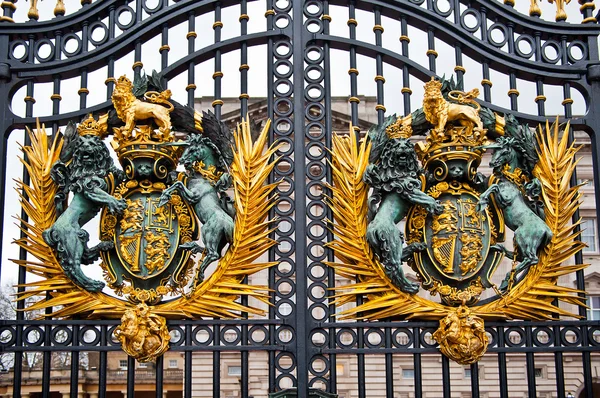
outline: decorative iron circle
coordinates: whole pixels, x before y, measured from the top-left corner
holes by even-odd
[[[561,329],[560,334],[560,338],[562,346],[568,346],[572,347],[581,345],[582,341],[582,337],[581,330],[572,326],[568,326]],[[569,337],[566,335],[571,331],[575,337],[575,341],[569,341]]]
[[[97,47],[98,47],[104,44],[108,41],[109,37],[109,30],[107,26],[101,21],[94,21],[96,22],[92,22],[89,26],[89,39],[90,43]],[[97,40],[93,38],[93,34],[96,29],[100,29],[103,30],[104,35],[101,40]]]
[[[44,339],[44,332],[42,328],[38,326],[29,326],[24,329],[23,332],[24,339],[23,340],[25,345],[30,346],[42,346]],[[35,338],[30,341],[30,336]],[[33,335],[37,333],[37,338]]]
[[[568,44],[567,51],[569,62],[574,63],[588,59],[588,51],[587,47],[583,41],[579,40],[574,40],[569,45]],[[581,57],[578,58],[573,56],[573,49],[577,48],[581,51]]]
[[[313,357],[309,364],[309,368],[312,373],[317,376],[322,376],[326,375],[330,368],[329,360],[324,356],[319,354],[314,356]],[[322,370],[317,370],[314,366],[316,361],[322,361],[324,365]]]
[[[44,38],[37,41],[34,47],[34,54],[36,59],[41,63],[47,62],[55,58],[55,45],[50,39]],[[44,46],[49,46],[50,50],[49,54],[45,57],[40,56],[39,51],[40,53],[40,49]]]
[[[313,1],[306,1],[304,5],[304,13],[306,16],[313,17],[318,17],[322,15],[323,11],[322,3],[320,1],[316,1],[312,0]],[[312,7],[316,7],[316,11],[311,12],[310,9]]]
[[[336,341],[337,345],[341,348],[351,348],[355,346],[357,341],[357,335],[356,331],[350,328],[342,328],[344,329],[340,329],[336,335]],[[343,335],[346,334],[350,336],[350,338],[348,342],[344,342],[344,340]]]
[[[84,345],[93,346],[97,345],[100,341],[101,335],[100,331],[94,326],[83,326],[79,331],[79,340],[80,344]],[[93,334],[94,338],[89,341],[86,339],[86,335],[90,335],[88,334]]]
[[[220,334],[220,338],[222,343],[227,346],[235,346],[240,343],[242,338],[240,329],[236,326],[226,326],[221,329]],[[236,338],[230,338],[232,333]]]
[[[29,55],[29,51],[30,51],[28,43],[24,40],[16,40],[11,42],[9,49],[9,54],[11,58],[17,61],[22,62],[27,60]],[[20,57],[15,56],[15,52],[18,47],[20,47],[21,45],[24,49],[24,54]]]
[[[0,346],[10,346],[14,344],[16,340],[16,333],[14,328],[7,326],[3,326],[1,327],[0,328]],[[10,337],[5,337],[10,334]]]
[[[209,345],[213,342],[214,338],[214,334],[212,329],[206,326],[196,326],[192,331],[192,340],[195,345],[200,346],[207,346]],[[198,339],[198,336],[201,332],[206,334],[207,336],[206,341],[202,341]]]
[[[182,346],[185,341],[185,334],[183,328],[179,326],[172,326],[174,327],[169,327],[169,331],[170,333],[171,339],[169,342],[170,345],[175,346]],[[176,337],[173,336],[176,335]]]
[[[320,18],[312,17],[308,17],[304,23],[304,27],[309,33],[314,34],[319,34],[323,33],[323,24]]]
[[[438,344],[433,338],[433,334],[436,330],[432,328],[423,328],[420,333],[419,339],[421,346],[428,348],[434,348],[438,346]],[[427,340],[426,335],[429,334],[430,336],[430,340],[434,342],[430,344]]]
[[[515,327],[510,327],[505,330],[504,335],[504,340],[505,346],[514,347],[519,347],[524,345],[525,343],[525,333],[522,329]],[[513,342],[510,337],[511,333],[515,332],[519,335],[519,342]]]
[[[380,329],[370,328],[365,332],[364,337],[364,344],[369,348],[381,348],[384,346],[385,342],[385,337],[384,332]],[[377,336],[378,339],[379,337],[379,342],[375,343],[372,342],[368,339],[372,336]]]
[[[58,346],[66,346],[72,343],[73,339],[73,334],[71,329],[65,326],[58,326],[53,328],[51,332],[51,340],[53,345]],[[61,333],[64,333],[64,341],[59,340]]]
[[[447,11],[443,11],[439,8],[438,4],[440,0],[433,0],[432,5],[435,12],[440,15],[444,17],[448,17],[452,14],[454,10],[454,6],[453,2],[449,1],[448,2],[449,8]]]
[[[153,8],[147,5],[148,1],[149,0],[143,0],[142,5],[142,9],[143,7],[144,11],[151,15],[159,11],[163,6],[164,0],[158,0],[157,5]]]
[[[537,346],[544,347],[548,347],[553,345],[554,341],[554,335],[553,330],[548,327],[544,326],[540,326],[533,330],[532,335],[532,339],[535,345]],[[546,342],[541,341],[540,338],[539,334],[543,332],[546,333],[547,337],[548,337],[548,341]]]
[[[488,28],[487,35],[488,41],[493,45],[499,48],[503,47],[507,42],[508,40],[508,32],[506,26],[500,23],[494,23]],[[503,39],[500,41],[496,41],[493,37],[493,32],[497,30],[500,31],[503,35]]]
[[[79,54],[82,50],[82,41],[80,37],[74,33],[69,33],[65,35],[64,34],[61,46],[62,48],[62,52],[68,57],[72,57]],[[77,48],[73,51],[68,51],[67,48],[67,42],[74,40],[77,44]]]
[[[559,42],[555,40],[547,40],[541,47],[541,55],[544,60],[545,61],[552,64],[556,64],[562,57],[562,50],[561,46]],[[557,52],[554,58],[550,57],[546,54],[546,50],[550,48]]]
[[[115,12],[115,17],[114,21],[117,26],[123,31],[124,31],[132,27],[136,22],[136,14],[132,7],[128,5],[124,5],[117,8]],[[120,21],[120,17],[125,13],[130,13],[131,17],[131,21],[125,24]]]
[[[463,12],[460,19],[461,24],[462,28],[471,33],[475,32],[480,28],[481,24],[481,16],[478,10],[471,8],[469,8]],[[468,25],[466,18],[470,16],[475,18],[476,23],[473,27]]]
[[[397,328],[392,334],[392,344],[398,348],[406,348],[410,347],[413,343],[413,335],[412,331],[407,328]],[[405,334],[407,338],[407,344],[403,344],[399,341],[401,340],[399,335],[402,333]]]
[[[268,331],[266,327],[261,325],[254,325],[249,329],[248,336],[250,343],[257,345],[263,345],[267,344],[269,339],[269,335]],[[262,339],[257,339],[254,337],[255,333],[260,333],[264,334]]]
[[[286,78],[284,79],[286,79],[292,76],[293,72],[293,67],[290,61],[286,59],[280,59],[275,62],[275,63],[273,67],[273,72],[276,77],[280,79]],[[283,72],[279,70],[284,68],[287,68],[287,71]]]
[[[327,286],[325,283],[321,282],[315,282],[310,285],[310,289],[308,291],[308,295],[311,300],[316,301],[322,301],[326,298]],[[318,297],[315,293],[314,291],[319,288],[322,289],[323,293],[324,292],[322,297]]]
[[[275,284],[275,288],[278,292],[279,297],[286,299],[293,297],[296,291],[295,284],[291,283],[286,279],[278,279]],[[283,283],[290,285],[290,289],[286,292],[282,291],[280,288]]]
[[[314,281],[319,282],[323,281],[327,279],[327,274],[325,271],[324,265],[322,263],[318,262],[312,262],[308,267],[308,275],[310,279]],[[322,273],[319,275],[314,273],[319,270]]]
[[[525,34],[521,34],[515,41],[514,45],[514,49],[517,54],[521,57],[528,59],[535,54],[535,41],[533,37]],[[527,43],[530,47],[530,51],[526,52],[522,51],[521,47],[520,47],[523,42]]]

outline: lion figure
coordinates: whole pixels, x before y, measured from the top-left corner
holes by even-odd
[[[101,282],[89,278],[81,271],[81,264],[90,264],[98,258],[100,251],[112,249],[113,242],[100,242],[96,247],[88,248],[89,235],[82,227],[98,214],[105,205],[112,214],[121,214],[126,207],[125,202],[109,194],[109,182],[119,184],[123,172],[115,167],[107,147],[97,133],[97,125],[91,115],[87,121],[80,125],[79,132],[65,132],[65,140],[59,161],[54,164],[51,171],[51,176],[58,188],[54,199],[59,216],[51,227],[43,232],[43,238],[50,247],[56,250],[57,259],[65,273],[75,284],[91,292],[100,292],[105,285]],[[63,206],[70,192],[73,198],[63,212]],[[89,129],[81,129],[83,125],[93,126]]]
[[[170,133],[172,126],[171,124],[170,113],[174,108],[169,101],[171,94],[171,90],[166,90],[160,93],[154,91],[145,93],[144,98],[148,101],[143,101],[135,97],[133,93],[133,84],[126,76],[122,76],[118,80],[112,95],[112,100],[117,116],[126,124],[121,128],[121,132],[126,135],[132,132],[136,121],[140,120],[153,119],[162,134],[166,136]]]
[[[446,123],[451,122],[456,122],[460,125],[465,127],[468,135],[474,133],[477,137],[483,133],[483,124],[479,116],[479,107],[477,103],[470,98],[464,100],[465,104],[460,104],[446,101],[443,96],[441,90],[442,83],[433,79],[425,84],[425,94],[423,102],[423,109],[426,120],[434,126],[434,132],[439,138],[443,138]],[[466,102],[473,103],[475,107],[466,104]],[[471,97],[468,93],[465,97]]]

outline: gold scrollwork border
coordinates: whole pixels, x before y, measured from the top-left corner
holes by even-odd
[[[253,143],[248,121],[240,123],[234,135],[236,147],[231,172],[234,188],[236,214],[234,241],[221,259],[215,272],[189,295],[152,307],[152,313],[169,318],[202,317],[238,318],[241,312],[263,315],[264,309],[239,304],[235,299],[244,294],[268,305],[269,297],[267,287],[243,283],[244,277],[277,264],[276,262],[254,262],[267,250],[277,243],[269,237],[272,220],[268,220],[268,212],[276,203],[275,189],[279,183],[267,184],[267,179],[277,160],[274,155],[279,146],[266,144],[271,121],[267,122],[260,135]],[[27,260],[13,260],[20,266],[42,279],[24,285],[25,289],[16,300],[25,300],[29,297],[49,294],[46,298],[30,306],[25,310],[37,310],[51,307],[55,309],[53,317],[66,318],[76,315],[92,318],[121,318],[125,312],[135,307],[132,303],[101,293],[92,293],[78,287],[65,275],[52,250],[42,238],[42,232],[51,226],[58,216],[54,203],[56,187],[50,176],[52,165],[58,160],[63,143],[62,135],[57,135],[52,142],[38,121],[35,131],[28,130],[32,145],[21,147],[24,155],[21,161],[27,169],[31,178],[30,185],[19,181],[17,186],[21,205],[28,217],[28,221],[19,219],[24,237],[15,242],[29,253]]]
[[[327,200],[334,216],[332,226],[336,239],[327,245],[334,250],[336,261],[328,263],[341,276],[354,282],[335,288],[334,303],[339,306],[356,302],[358,295],[369,298],[362,304],[342,311],[337,315],[341,319],[357,318],[368,319],[380,319],[392,317],[407,319],[440,320],[457,309],[419,296],[405,293],[393,285],[386,275],[383,267],[370,248],[364,234],[367,226],[368,196],[369,187],[361,180],[368,163],[372,143],[367,139],[359,142],[351,126],[348,136],[334,135],[331,161],[333,173],[332,195]],[[579,206],[581,195],[578,186],[570,187],[569,182],[577,163],[575,156],[579,148],[568,143],[568,134],[562,134],[557,121],[554,125],[540,126],[537,133],[540,160],[534,171],[535,176],[542,182],[544,203],[546,207],[546,221],[554,235],[551,242],[539,254],[539,263],[531,268],[526,277],[502,297],[483,305],[470,307],[471,314],[487,319],[515,319],[544,320],[559,316],[579,317],[553,303],[554,299],[578,306],[585,306],[585,297],[579,296],[580,290],[557,285],[558,278],[585,268],[588,264],[562,265],[585,245],[577,239],[579,235],[571,221]],[[568,123],[563,131],[570,129]]]

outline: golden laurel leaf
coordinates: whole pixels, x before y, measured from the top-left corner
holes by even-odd
[[[367,166],[371,147],[370,141],[366,139],[359,143],[351,125],[349,136],[334,135],[331,161],[332,171],[332,195],[328,200],[334,219],[332,229],[336,239],[327,245],[334,250],[336,261],[328,263],[341,276],[354,282],[335,288],[334,303],[340,306],[357,301],[357,297],[367,297],[364,303],[338,313],[340,319],[356,318],[373,319],[396,317],[408,319],[439,320],[456,309],[418,296],[404,293],[392,284],[379,261],[374,255],[366,240],[368,187],[361,178]],[[547,121],[545,128],[539,127],[537,135],[540,161],[533,172],[542,184],[547,223],[554,234],[553,239],[539,255],[539,263],[531,268],[524,279],[503,296],[487,304],[471,307],[472,314],[487,319],[524,319],[535,320],[550,319],[556,316],[578,316],[552,303],[556,300],[579,306],[585,305],[585,299],[579,290],[557,285],[558,277],[584,269],[588,264],[561,265],[585,246],[577,239],[580,233],[575,231],[571,221],[579,206],[581,195],[578,186],[570,187],[569,183],[577,163],[575,156],[578,148],[568,142],[568,134],[561,132],[557,122],[551,128]]]
[[[241,122],[234,134],[236,146],[231,172],[233,180],[236,211],[234,241],[218,264],[216,271],[188,297],[183,297],[152,307],[152,313],[168,317],[206,317],[236,318],[242,312],[262,315],[265,310],[236,303],[236,298],[243,295],[267,304],[269,303],[268,287],[245,284],[244,279],[249,275],[278,264],[274,262],[253,263],[266,251],[277,243],[268,237],[272,230],[268,218],[269,211],[276,203],[275,189],[279,183],[267,184],[268,177],[276,162],[274,155],[279,146],[273,145],[267,148],[268,133],[270,125],[269,120],[253,144],[248,122]],[[21,160],[30,175],[29,185],[19,181],[17,188],[20,196],[20,203],[28,218],[27,222],[20,220],[25,237],[15,242],[28,253],[27,260],[12,260],[43,280],[23,284],[25,290],[19,294],[17,300],[24,300],[33,296],[48,296],[25,309],[30,311],[51,307],[55,308],[52,317],[66,318],[76,315],[86,315],[90,318],[119,318],[134,305],[103,293],[91,293],[78,287],[65,275],[52,250],[42,238],[42,232],[50,227],[58,217],[54,203],[56,187],[50,176],[51,167],[59,158],[63,142],[60,134],[50,143],[44,127],[40,127],[38,122],[36,131],[27,130],[32,144],[21,148],[25,156]]]

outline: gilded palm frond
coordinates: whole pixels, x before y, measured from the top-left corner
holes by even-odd
[[[220,262],[215,273],[188,297],[183,297],[152,308],[153,313],[174,318],[203,316],[227,318],[238,317],[241,312],[263,314],[263,310],[236,303],[237,297],[244,295],[269,304],[268,287],[244,284],[244,277],[277,264],[273,262],[253,262],[277,242],[269,238],[272,223],[268,219],[269,210],[277,203],[273,192],[278,184],[265,184],[268,176],[275,164],[274,154],[278,146],[266,147],[270,122],[265,126],[257,140],[253,144],[248,122],[244,122],[238,126],[235,136],[237,151],[234,156],[231,172],[234,182],[236,215],[234,242]],[[25,267],[27,271],[44,279],[22,285],[25,290],[19,294],[18,301],[34,296],[50,296],[26,308],[26,310],[39,310],[51,307],[55,310],[52,316],[66,318],[76,315],[86,315],[91,318],[120,318],[132,304],[102,293],[90,293],[80,288],[66,277],[52,250],[42,238],[42,232],[50,227],[57,218],[54,200],[57,188],[50,176],[51,167],[58,160],[63,141],[59,134],[51,144],[44,128],[38,125],[36,131],[27,130],[32,144],[21,148],[24,153],[22,161],[30,176],[29,184],[18,181],[18,189],[22,206],[28,218],[27,222],[20,220],[24,237],[15,242],[28,252],[28,259],[14,261],[17,265]]]
[[[277,204],[273,192],[278,184],[266,184],[268,177],[276,162],[273,157],[279,146],[272,145],[266,149],[270,121],[265,125],[256,141],[252,142],[250,123],[246,121],[239,124],[234,135],[236,149],[231,169],[235,193],[235,202],[236,214],[234,234],[234,242],[221,260],[215,272],[183,303],[168,303],[159,309],[180,310],[187,316],[213,316],[229,318],[238,316],[241,311],[260,315],[264,313],[261,309],[244,306],[234,301],[239,296],[248,296],[265,303],[269,303],[268,287],[249,285],[242,282],[245,276],[273,266],[276,262],[254,262],[270,248],[277,243],[268,236],[272,231],[268,217],[269,210]]]
[[[373,254],[366,240],[368,186],[361,179],[368,163],[370,144],[367,139],[359,144],[351,127],[349,137],[334,136],[331,162],[333,180],[332,197],[327,200],[334,217],[332,229],[336,239],[327,245],[334,250],[336,261],[328,264],[341,276],[351,280],[350,284],[335,288],[334,303],[340,306],[356,302],[358,296],[367,298],[364,304],[341,311],[339,318],[358,318],[379,319],[393,317],[412,319],[436,320],[445,316],[452,308],[415,295],[403,293],[393,285],[385,274],[382,266]],[[542,182],[544,203],[546,208],[546,221],[555,236],[540,254],[539,264],[532,266],[526,277],[508,293],[501,298],[485,305],[472,307],[472,314],[491,319],[549,319],[555,316],[577,316],[553,304],[554,299],[575,305],[585,305],[585,298],[578,295],[581,291],[557,285],[558,277],[584,269],[588,265],[562,265],[584,246],[577,238],[580,232],[575,232],[571,220],[581,201],[580,187],[569,187],[570,180],[577,164],[575,157],[578,148],[568,144],[568,134],[563,134],[561,139],[558,123],[551,128],[547,122],[545,129],[539,128],[537,139],[540,149],[538,153],[540,160],[533,174]]]

